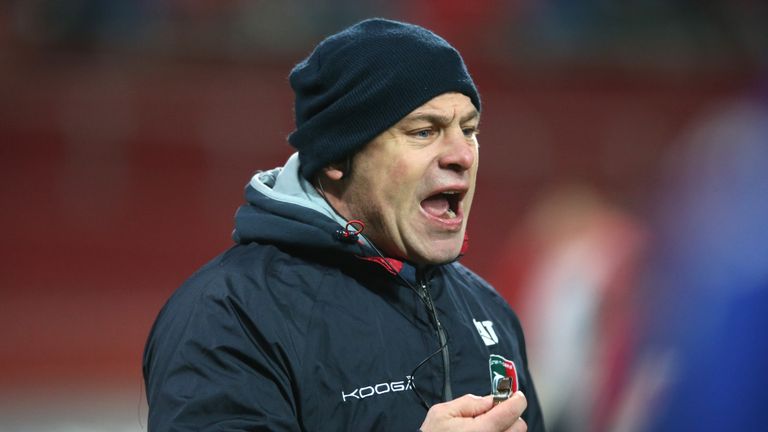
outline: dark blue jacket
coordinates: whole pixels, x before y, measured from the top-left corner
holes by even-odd
[[[154,431],[188,430],[201,431],[267,430],[274,431],[415,431],[422,423],[429,405],[468,393],[490,394],[489,356],[496,353],[515,363],[520,386],[529,401],[524,417],[531,431],[543,431],[542,418],[528,368],[521,325],[507,303],[488,284],[457,262],[418,271],[406,263],[382,259],[361,242],[340,241],[338,222],[293,202],[280,201],[249,185],[246,191],[247,204],[237,210],[235,235],[236,245],[203,267],[173,294],[160,313],[148,339],[143,364],[149,407],[149,430]],[[442,351],[431,304],[442,327],[446,342]],[[268,188],[275,176],[261,175]]]

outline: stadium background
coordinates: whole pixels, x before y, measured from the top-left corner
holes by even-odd
[[[0,5],[0,225],[3,229],[0,275],[0,431],[144,431],[146,412],[140,369],[141,350],[153,319],[166,298],[191,272],[229,245],[233,213],[241,201],[243,187],[254,171],[280,165],[292,151],[284,139],[292,128],[292,99],[286,73],[323,37],[365,17],[382,16],[421,24],[444,36],[462,52],[484,98],[479,186],[469,227],[470,249],[463,262],[494,283],[522,316],[547,418],[552,430],[716,430],[757,430],[764,420],[766,344],[756,331],[765,328],[768,254],[764,225],[768,217],[766,65],[768,61],[768,6],[758,1],[715,2],[677,1],[408,1],[83,0],[17,0]],[[728,403],[710,396],[728,388]]]

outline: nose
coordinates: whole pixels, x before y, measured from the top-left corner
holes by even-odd
[[[477,156],[477,144],[474,138],[469,140],[460,128],[452,128],[445,136],[444,148],[440,156],[439,163],[441,168],[458,172],[462,172],[470,169],[475,163]]]

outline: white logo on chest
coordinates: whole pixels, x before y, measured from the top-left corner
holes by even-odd
[[[392,392],[401,392],[412,388],[412,376],[406,376],[406,381],[401,381],[385,382],[357,388],[347,394],[342,389],[342,402],[346,402],[350,399],[364,399],[375,395],[379,395]]]
[[[494,345],[498,343],[499,339],[493,327],[493,323],[488,320],[482,321],[478,321],[473,318],[473,322],[477,330],[486,346],[490,346]]]

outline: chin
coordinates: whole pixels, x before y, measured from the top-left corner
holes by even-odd
[[[457,246],[438,250],[432,249],[430,250],[422,256],[420,260],[422,264],[437,265],[448,263],[454,261],[459,257],[461,249],[461,243]]]

